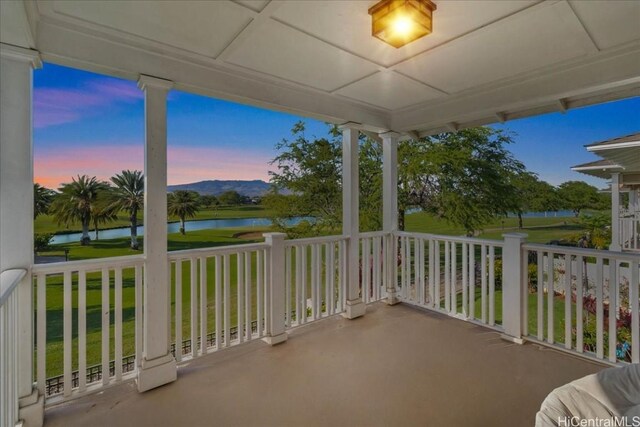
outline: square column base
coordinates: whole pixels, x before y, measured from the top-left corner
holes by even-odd
[[[387,289],[387,293],[386,304],[389,305],[395,305],[399,303],[400,302],[397,297],[397,294],[395,289]]]
[[[40,427],[43,425],[44,417],[44,396],[40,395],[37,389],[34,389],[31,395],[21,398],[19,402],[19,412],[18,416],[19,420],[18,425],[24,427]]]
[[[500,337],[501,339],[517,344],[521,345],[524,344],[524,339],[522,338],[518,338],[505,334],[501,334]]]
[[[177,368],[175,359],[169,354],[165,356],[151,360],[142,359],[142,365],[139,370],[136,382],[137,382],[137,388],[139,392],[144,392],[169,383],[175,381],[177,378]]]
[[[346,311],[341,315],[348,319],[354,319],[360,317],[364,315],[366,311],[366,306],[360,298],[355,300],[351,300],[347,301],[346,306]]]
[[[286,342],[288,338],[288,334],[285,332],[275,336],[271,336],[263,337],[262,340],[266,343],[272,346],[282,343]]]

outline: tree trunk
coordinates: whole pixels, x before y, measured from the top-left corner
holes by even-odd
[[[403,208],[399,209],[398,210],[398,230],[401,231],[405,231],[405,209],[401,209]]]
[[[131,249],[135,250],[139,250],[139,245],[137,239],[137,213],[135,209],[134,209],[131,214],[130,218],[131,228]]]
[[[184,218],[180,218],[180,232],[182,235],[186,235],[185,224],[185,220]]]
[[[87,245],[90,243],[89,228],[89,221],[87,220],[83,220],[82,223],[82,236],[80,242],[83,246]]]
[[[518,219],[519,225],[519,229],[523,229],[523,222],[522,213],[520,212],[518,212]]]

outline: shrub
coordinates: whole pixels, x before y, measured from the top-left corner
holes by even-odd
[[[34,250],[36,253],[40,251],[44,251],[50,248],[50,244],[52,239],[54,235],[49,233],[45,233],[41,234],[37,233],[34,236]]]

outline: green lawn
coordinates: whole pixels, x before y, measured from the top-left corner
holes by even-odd
[[[479,236],[483,238],[502,240],[502,234],[510,232],[522,232],[528,234],[527,242],[546,243],[552,240],[560,240],[577,234],[585,230],[577,222],[577,218],[569,217],[551,217],[523,218],[523,229],[518,229],[518,218],[497,219],[484,227]],[[405,221],[405,227],[406,231],[459,236],[465,234],[465,229],[450,224],[427,213],[420,212],[407,215]]]
[[[553,309],[554,313],[554,341],[560,343],[564,343],[565,335],[565,325],[564,318],[565,302],[563,297],[557,296],[554,299]],[[533,293],[529,293],[527,297],[528,299],[528,330],[530,335],[537,336],[537,294]],[[502,324],[502,290],[495,290],[495,318],[496,324]],[[543,303],[543,337],[547,338],[548,312],[548,303],[547,296],[545,293]],[[480,319],[481,315],[481,289],[476,287],[474,313],[476,318]],[[462,312],[462,297],[458,294],[458,304],[457,306],[458,312]],[[575,303],[572,303],[572,322],[575,327]]]
[[[200,210],[196,215],[195,220],[216,219],[249,218],[267,217],[272,213],[263,207],[258,205],[248,205],[246,206],[223,207],[213,210],[214,209]],[[80,224],[72,224],[69,228],[62,225],[58,225],[52,215],[40,215],[34,222],[34,229],[35,233],[62,233],[81,232]],[[124,213],[120,213],[117,220],[102,227],[100,229],[124,227],[129,226],[128,216]],[[138,219],[139,225],[142,225],[144,221],[144,215],[140,213]],[[178,218],[170,217],[169,221],[178,221]]]

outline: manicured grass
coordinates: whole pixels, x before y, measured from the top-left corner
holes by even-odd
[[[198,212],[193,220],[215,219],[258,218],[267,217],[272,213],[260,205],[248,205],[244,206],[221,207],[217,209],[203,209]],[[35,233],[61,233],[80,232],[81,228],[80,224],[73,224],[67,228],[63,225],[58,225],[53,216],[49,215],[40,215],[34,222],[34,229]],[[130,225],[128,217],[125,213],[120,213],[117,220],[111,223],[102,226],[100,229],[125,227]],[[143,213],[140,213],[138,217],[139,225],[143,225],[144,221]],[[170,217],[169,221],[178,221],[178,218]]]
[[[554,337],[555,342],[564,343],[565,337],[565,324],[564,317],[565,303],[564,298],[560,296],[555,296],[553,306],[554,319],[553,323]],[[537,293],[528,293],[527,297],[528,311],[528,331],[530,335],[537,336],[538,327],[537,322]],[[502,324],[502,290],[495,290],[495,318],[496,324]],[[548,297],[545,293],[543,296],[543,338],[546,339],[548,331]],[[475,317],[481,319],[481,291],[479,287],[476,287],[474,313]],[[462,312],[462,297],[458,294],[458,312]],[[575,303],[572,303],[572,321],[575,326]]]
[[[546,243],[552,240],[558,240],[572,236],[584,231],[583,227],[579,225],[576,218],[570,217],[536,217],[534,218],[523,218],[523,229],[518,229],[518,218],[497,219],[488,225],[480,232],[479,237],[493,239],[502,240],[502,234],[510,232],[522,232],[528,234],[527,242]],[[460,227],[452,225],[427,213],[419,212],[405,216],[405,229],[409,231],[448,235],[466,235],[465,230]]]

